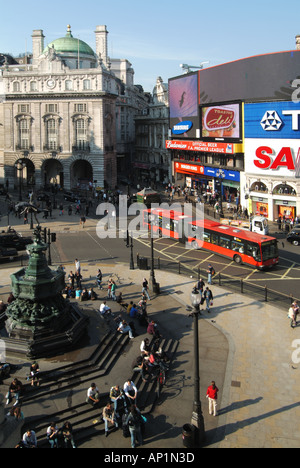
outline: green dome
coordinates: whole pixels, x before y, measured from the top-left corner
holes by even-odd
[[[71,26],[68,26],[68,30],[66,36],[62,38],[57,39],[53,41],[45,48],[43,52],[44,54],[48,52],[48,48],[54,48],[56,53],[61,54],[69,53],[80,54],[91,55],[95,55],[93,50],[88,44],[81,40],[77,39],[72,36],[71,30]]]

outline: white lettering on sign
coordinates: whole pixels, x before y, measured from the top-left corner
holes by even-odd
[[[281,114],[289,116],[290,114],[292,117],[292,130],[297,131],[299,130],[299,120],[300,110],[286,110],[281,112],[283,113]]]

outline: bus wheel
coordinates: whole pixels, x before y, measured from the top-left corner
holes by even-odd
[[[234,258],[235,263],[240,264],[242,264],[242,259],[239,255],[235,255]]]

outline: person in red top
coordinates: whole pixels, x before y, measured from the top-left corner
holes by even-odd
[[[212,381],[211,384],[212,385],[208,387],[207,392],[206,398],[208,398],[209,402],[209,414],[212,415],[217,416],[217,397],[219,390],[216,385],[214,381]]]

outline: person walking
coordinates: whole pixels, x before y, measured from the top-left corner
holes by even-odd
[[[207,306],[206,307],[207,312],[210,313],[210,308],[212,305],[213,298],[213,294],[209,287],[206,287],[203,297],[206,302]]]
[[[212,279],[215,274],[215,271],[212,265],[210,264],[209,263],[207,272],[208,274],[208,284],[212,285]]]
[[[291,328],[295,328],[297,326],[296,315],[297,317],[295,309],[292,305],[289,309],[288,313],[288,317],[290,320],[290,324]]]
[[[135,405],[132,405],[129,413],[126,420],[126,424],[128,425],[131,437],[131,447],[134,448],[136,447],[136,439],[141,447],[143,445],[142,428],[143,420],[140,412],[136,407]]]
[[[142,289],[142,294],[145,294],[148,300],[150,301],[150,296],[148,290],[148,282],[146,278],[143,278]]]
[[[80,262],[76,257],[75,262],[75,274],[77,271],[80,275],[81,271],[81,267]]]
[[[208,399],[209,403],[209,414],[212,415],[217,416],[217,402],[218,394],[219,390],[215,383],[215,381],[212,381],[210,386],[208,387],[206,397]]]

